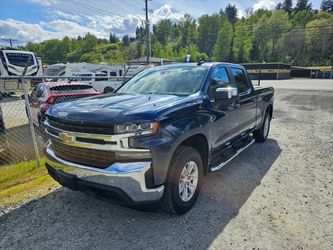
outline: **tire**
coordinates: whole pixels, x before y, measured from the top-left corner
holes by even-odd
[[[266,111],[264,118],[264,120],[260,128],[254,131],[253,133],[254,139],[255,137],[256,142],[265,142],[267,139],[269,132],[270,128],[270,124],[271,118],[270,112]]]
[[[170,165],[168,174],[165,185],[165,188],[161,204],[163,209],[168,212],[172,214],[180,215],[184,214],[192,208],[196,201],[198,197],[200,190],[202,180],[203,170],[203,165],[201,157],[197,150],[191,147],[183,146],[179,146],[174,155]],[[186,170],[191,170],[190,174],[188,177]],[[185,177],[187,175],[188,179]],[[183,181],[186,179],[188,181]],[[182,189],[182,192],[179,191]]]

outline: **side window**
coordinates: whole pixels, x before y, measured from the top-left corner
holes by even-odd
[[[250,85],[248,83],[248,79],[247,81],[246,76],[243,70],[241,69],[235,68],[231,68],[232,73],[237,85],[238,91],[239,93],[243,93],[249,90],[250,89]]]
[[[215,89],[216,88],[223,87],[227,87],[230,85],[230,81],[226,70],[225,68],[217,68],[213,73],[211,79],[212,79],[211,84],[211,88]]]
[[[44,94],[43,87],[41,86],[39,86],[37,90],[36,98],[40,99],[41,98],[43,97],[43,92]]]

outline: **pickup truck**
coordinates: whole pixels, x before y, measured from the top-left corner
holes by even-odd
[[[201,62],[197,64],[177,64],[146,69],[135,76],[113,93],[84,99],[68,103],[58,104],[48,110],[45,125],[49,140],[45,152],[47,157],[46,166],[51,176],[62,185],[74,190],[79,190],[98,197],[104,197],[129,205],[145,204],[158,201],[166,211],[176,214],[183,214],[193,207],[199,194],[203,178],[211,172],[219,170],[240,153],[256,141],[263,142],[267,139],[273,112],[274,89],[271,87],[253,86],[243,66],[227,63],[209,63]]]

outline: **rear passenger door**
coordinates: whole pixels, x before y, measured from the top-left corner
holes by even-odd
[[[240,134],[253,128],[254,128],[256,119],[256,108],[257,110],[256,104],[257,102],[255,93],[252,85],[244,69],[243,68],[231,67],[230,69],[235,82],[237,87],[239,96],[237,113],[238,119],[238,127]]]

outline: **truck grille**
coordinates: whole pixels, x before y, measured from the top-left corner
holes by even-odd
[[[115,162],[115,154],[114,152],[84,148],[77,147],[64,144],[52,137],[51,142],[51,149],[55,154],[58,157],[64,160],[75,163],[93,167],[100,168],[106,168]]]
[[[85,133],[100,134],[106,134],[113,135],[114,133],[114,126],[110,125],[104,126],[106,125],[94,124],[84,124],[72,122],[64,121],[56,118],[50,117],[48,117],[48,121],[51,126],[65,131],[69,131]]]

